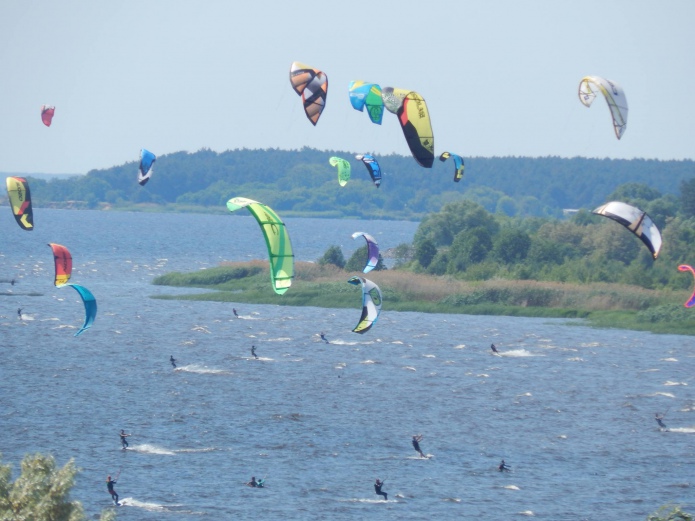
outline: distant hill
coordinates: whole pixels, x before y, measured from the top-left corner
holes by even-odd
[[[237,195],[262,201],[284,215],[416,219],[438,210],[447,202],[470,199],[482,204],[488,211],[512,215],[561,216],[563,209],[592,208],[606,201],[606,197],[617,187],[626,183],[642,183],[664,193],[678,194],[680,182],[695,177],[695,161],[624,160],[547,157],[477,157],[465,158],[465,176],[461,182],[453,183],[453,163],[436,161],[432,169],[423,169],[409,156],[392,155],[376,156],[385,174],[380,189],[374,186],[365,167],[355,159],[353,152],[304,148],[300,150],[233,150],[219,153],[205,149],[194,153],[180,152],[160,156],[155,163],[153,177],[144,188],[137,184],[137,164],[133,162],[103,170],[93,170],[84,176],[52,178],[29,174],[35,205],[61,206],[66,201],[78,201],[87,207],[105,206],[129,208],[139,204],[174,205],[179,209],[223,210],[227,200]],[[327,161],[334,155],[347,159],[352,165],[352,177],[345,188],[338,185],[336,171]]]

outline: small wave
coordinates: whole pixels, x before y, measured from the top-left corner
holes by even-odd
[[[178,372],[187,372],[199,374],[231,374],[229,371],[221,369],[209,368],[194,364],[178,367],[173,371]]]
[[[460,503],[461,501],[461,499],[459,498],[444,498],[441,500],[447,502]]]
[[[464,344],[460,344],[453,347],[456,349],[462,349],[466,348],[466,345]]]
[[[130,497],[128,498],[124,498],[119,501],[121,506],[128,506],[140,508],[150,511],[165,511],[166,509],[163,505],[155,503],[146,502],[142,502]]]
[[[393,344],[403,345],[404,343],[401,341],[397,340],[395,341],[390,342]]]
[[[436,355],[428,354],[424,354],[426,355],[422,355],[423,357],[428,358],[436,358]]]
[[[411,366],[404,366],[403,369],[412,371],[416,371],[416,368]]]
[[[126,450],[133,451],[142,453],[164,455],[175,455],[174,451],[153,445],[147,444],[140,445],[132,445]]]
[[[669,428],[667,432],[685,433],[691,434],[695,433],[695,427],[682,427],[680,428]]]
[[[291,341],[292,339],[288,337],[281,337],[277,338],[269,338],[264,340],[264,342],[280,342]]]
[[[518,397],[531,397],[532,395],[532,393],[528,392],[525,393],[516,395]]]
[[[363,364],[367,364],[367,365],[371,364],[375,364],[378,362],[368,359],[359,363]]]
[[[583,361],[585,360],[580,357],[574,357],[573,358],[569,358],[566,360],[570,361],[579,362],[585,362]]]
[[[660,361],[671,362],[678,362],[678,359],[674,358],[670,357],[672,358],[668,358],[660,359]]]
[[[662,385],[667,386],[685,386],[689,385],[685,382],[681,382],[667,381]]]
[[[532,517],[536,515],[531,510],[527,510],[517,513],[520,515]]]
[[[192,449],[178,449],[173,452],[178,453],[203,453],[216,451],[220,449],[218,449],[214,447],[204,447],[206,448]]]
[[[661,392],[657,392],[655,393],[654,393],[646,395],[648,397],[665,396],[663,397],[675,398],[675,395],[671,394],[672,393]]]
[[[398,500],[369,499],[363,498],[351,498],[349,499],[339,499],[338,501],[342,502],[359,503],[381,504],[392,503],[398,503]]]
[[[524,357],[545,356],[543,355],[536,355],[524,349],[515,349],[517,350],[512,350],[501,352],[500,351],[499,355],[505,357]]]
[[[196,331],[206,333],[204,334],[209,334],[210,332],[206,327],[197,325],[190,329],[193,331]]]
[[[518,486],[514,485],[508,485],[501,487],[508,490],[520,490],[520,488]]]
[[[580,346],[586,348],[597,347],[601,346],[599,342],[591,342],[589,343],[583,343],[579,344]]]

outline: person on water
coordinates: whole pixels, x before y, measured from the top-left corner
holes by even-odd
[[[324,332],[321,332],[320,334],[320,338],[326,343],[328,344],[330,343],[326,338]]]
[[[258,357],[255,351],[255,345],[252,345],[251,350],[251,354],[256,358],[254,359],[258,359]]]
[[[387,497],[387,493],[382,491],[382,487],[385,481],[381,481],[377,478],[374,485],[375,492],[378,496],[379,495],[383,496],[384,500],[388,500]]]
[[[236,318],[239,318],[239,316],[236,309],[234,307],[233,309],[233,313]]]
[[[22,315],[22,308],[18,308],[17,312],[18,316],[18,317],[21,321]]]
[[[119,434],[121,441],[122,445],[122,449],[125,450],[129,445],[126,439],[126,437],[130,437],[130,434],[126,434],[124,430],[122,429]]]
[[[257,481],[255,477],[253,477],[250,479],[252,480],[245,484],[250,487],[259,488],[263,488],[265,479],[261,479]]]
[[[174,359],[173,355],[170,355],[170,362],[173,367],[173,368],[177,368],[176,363],[176,359]]]
[[[423,435],[419,434],[421,435],[413,435],[412,438],[412,444],[415,450],[419,453],[422,458],[426,458],[425,454],[422,451],[419,445],[419,442],[423,439]]]
[[[502,459],[500,465],[499,464],[498,469],[501,473],[503,471],[507,471],[511,470],[511,467],[506,464],[504,460],[505,459]]]
[[[491,347],[491,350],[495,353],[499,353],[496,347],[493,342],[490,347]]]
[[[108,476],[107,477],[106,483],[107,485],[107,489],[111,496],[115,504],[118,504],[118,501],[119,497],[117,493],[114,489],[114,485],[116,484],[116,480],[112,480],[110,475]]]
[[[668,427],[663,423],[664,415],[660,415],[659,413],[655,413],[655,419],[659,426],[660,427],[665,429]]]

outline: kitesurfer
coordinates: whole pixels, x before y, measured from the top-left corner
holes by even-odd
[[[326,338],[324,332],[321,332],[320,334],[320,338],[326,343],[328,344],[330,343]]]
[[[117,493],[114,489],[114,484],[116,484],[116,480],[112,480],[110,475],[108,476],[107,477],[106,483],[107,485],[107,489],[111,496],[114,502],[114,504],[118,504],[118,501],[119,497]]]
[[[173,355],[170,355],[170,363],[172,364],[173,368],[177,368],[176,364],[176,360],[174,359]]]
[[[258,359],[258,355],[257,357],[255,350],[255,345],[252,345],[251,350],[251,354],[256,358],[254,359]]]
[[[234,307],[233,309],[233,313],[236,318],[239,318],[239,316],[236,309]]]
[[[419,453],[422,458],[426,458],[425,454],[422,451],[419,445],[419,442],[423,439],[423,435],[419,434],[421,435],[413,435],[412,438],[412,444],[415,450]]]
[[[491,347],[491,349],[494,353],[498,353],[498,351],[496,347],[493,342],[490,347]]]
[[[257,488],[262,488],[263,486],[264,480],[259,480],[257,481],[255,477],[252,477],[250,481],[246,484],[247,486]]]
[[[17,311],[18,317],[21,321],[22,315],[22,309],[20,308],[19,307]]]
[[[659,413],[655,413],[655,419],[659,426],[660,427],[666,429],[667,429],[667,426],[663,423],[664,415],[660,415]]]
[[[506,464],[504,460],[505,459],[502,459],[500,465],[499,464],[498,469],[501,473],[503,471],[507,471],[511,470],[511,467]]]
[[[122,428],[119,435],[121,440],[122,445],[122,449],[125,450],[129,445],[126,439],[126,437],[130,437],[130,434],[126,434],[124,430]]]
[[[380,481],[377,477],[375,484],[374,483],[375,494],[383,496],[384,500],[387,500],[387,493],[381,490],[384,483],[384,481]]]

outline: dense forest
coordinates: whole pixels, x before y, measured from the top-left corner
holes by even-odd
[[[263,201],[284,216],[357,217],[420,220],[432,212],[437,212],[447,203],[469,200],[480,204],[486,211],[511,216],[561,217],[565,209],[591,209],[609,200],[609,194],[625,183],[640,183],[676,199],[681,182],[695,177],[694,161],[622,160],[548,157],[540,158],[514,157],[466,158],[464,178],[458,183],[453,183],[454,163],[436,161],[432,169],[423,169],[409,156],[389,155],[376,157],[384,173],[381,187],[375,188],[364,165],[354,158],[354,152],[305,149],[292,151],[275,149],[253,150],[235,150],[219,153],[205,149],[194,153],[180,152],[164,155],[156,160],[153,177],[144,187],[137,183],[137,163],[133,162],[103,170],[93,170],[85,175],[50,180],[29,176],[35,206],[99,208],[106,207],[132,209],[139,205],[151,208],[161,205],[170,209],[224,211],[226,201],[237,195]],[[333,155],[348,159],[352,168],[351,179],[345,187],[338,186],[336,171],[327,161]]]

